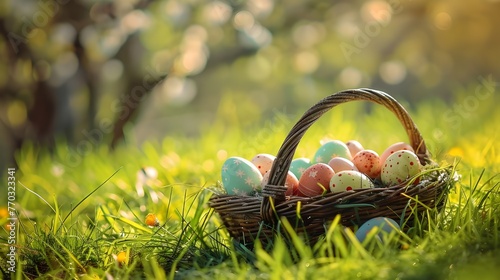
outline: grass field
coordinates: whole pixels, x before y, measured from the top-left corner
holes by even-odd
[[[305,246],[297,239],[291,252],[279,239],[270,253],[258,247],[252,252],[237,252],[216,215],[206,205],[220,177],[220,167],[226,158],[232,156],[252,157],[258,153],[276,153],[288,131],[303,111],[286,114],[277,112],[272,120],[250,121],[236,109],[242,104],[229,98],[217,112],[217,122],[206,126],[200,137],[190,138],[180,135],[170,135],[162,140],[137,144],[129,134],[126,144],[111,152],[104,145],[82,142],[81,149],[69,150],[61,140],[52,153],[27,144],[17,156],[16,189],[15,205],[19,219],[16,229],[17,257],[15,273],[8,273],[8,236],[10,232],[7,209],[2,205],[0,224],[2,228],[0,254],[3,277],[15,279],[38,278],[125,279],[129,278],[230,279],[497,279],[500,274],[500,153],[498,126],[500,113],[495,106],[498,97],[493,95],[489,100],[480,100],[478,106],[464,113],[437,101],[430,101],[411,108],[410,112],[426,140],[434,159],[442,165],[454,165],[460,177],[450,195],[445,210],[439,216],[432,216],[426,226],[406,233],[394,234],[383,244],[374,239],[367,244],[361,244],[333,222],[325,242],[312,248]],[[382,108],[373,107],[370,113],[365,113],[363,103],[344,104],[332,110],[311,127],[299,146],[295,157],[311,157],[318,147],[320,140],[327,137],[342,140],[358,139],[366,147],[380,152],[391,143],[408,140],[397,120]],[[150,227],[145,223],[148,212],[156,215],[160,226]],[[471,92],[464,91],[455,98],[454,103],[460,105]]]

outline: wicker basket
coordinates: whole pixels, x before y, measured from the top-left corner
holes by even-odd
[[[391,96],[383,92],[370,89],[355,89],[338,92],[323,99],[309,109],[292,128],[278,152],[270,174],[269,182],[263,189],[260,196],[213,195],[208,203],[219,215],[234,241],[246,245],[251,245],[257,238],[266,244],[277,234],[281,234],[279,227],[280,219],[286,217],[297,233],[307,236],[307,240],[314,242],[325,233],[328,223],[332,221],[336,215],[341,215],[341,223],[346,226],[358,225],[374,217],[388,217],[400,222],[406,228],[411,227],[415,218],[430,208],[440,210],[444,204],[452,182],[449,168],[440,168],[431,160],[422,136],[405,109]],[[417,183],[405,182],[397,186],[385,187],[379,182],[375,182],[377,187],[372,189],[362,189],[337,193],[332,193],[311,197],[285,196],[284,182],[297,146],[307,129],[326,112],[337,105],[356,100],[370,101],[384,106],[395,114],[405,129],[412,147],[426,170]]]

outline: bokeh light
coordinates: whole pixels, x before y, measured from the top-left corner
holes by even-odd
[[[449,13],[445,12],[438,12],[434,17],[434,25],[439,29],[443,31],[445,31],[451,28],[452,23],[452,19]]]
[[[312,23],[299,24],[293,27],[292,34],[293,40],[296,45],[302,48],[308,48],[312,47],[323,40],[326,32],[324,26],[320,23],[314,22]]]
[[[272,0],[248,0],[247,3],[248,10],[257,17],[259,17],[259,18],[268,16],[272,11],[274,7],[274,1]]]
[[[389,3],[385,1],[377,0],[369,1],[364,4],[361,9],[361,13],[362,17],[366,22],[371,21],[375,20],[375,21],[383,23],[384,25],[388,24],[391,20],[392,16],[392,9]]]
[[[232,15],[232,7],[226,3],[221,1],[214,1],[209,3],[204,7],[203,14],[203,18],[204,16],[205,20],[212,24],[219,25],[225,24],[230,18]]]
[[[115,81],[117,80],[122,76],[124,69],[123,63],[119,60],[115,59],[111,59],[111,60],[105,62],[103,66],[102,65],[103,78],[109,81]]]
[[[78,69],[79,65],[78,59],[74,53],[70,52],[65,52],[58,57],[53,66],[54,79],[52,81],[55,85],[60,84],[68,79],[74,75]]]
[[[239,11],[234,17],[234,25],[237,29],[244,30],[249,30],[254,26],[255,22],[255,20],[252,14],[248,11]]]
[[[7,110],[7,119],[10,125],[14,127],[16,127],[20,126],[26,122],[27,118],[27,111],[26,107],[24,103],[20,101],[13,101],[8,105]]]
[[[400,61],[389,61],[381,64],[379,71],[381,77],[386,83],[394,85],[402,82],[406,76],[406,68],[404,64]]]
[[[320,62],[318,56],[315,52],[309,51],[301,51],[294,56],[294,68],[298,71],[302,73],[311,73],[315,71],[318,67]]]
[[[363,76],[360,70],[353,67],[347,67],[341,71],[340,76],[339,74],[339,79],[342,85],[347,88],[354,88],[359,87],[362,81]]]

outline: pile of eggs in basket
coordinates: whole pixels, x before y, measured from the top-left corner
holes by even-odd
[[[321,145],[312,159],[304,158],[297,158],[292,161],[288,173],[285,184],[288,188],[285,195],[309,197],[326,194],[331,192],[335,193],[360,189],[375,188],[374,180],[380,180],[384,186],[391,186],[400,184],[417,175],[421,169],[419,160],[412,147],[408,144],[401,142],[391,145],[380,155],[372,150],[364,149],[358,141],[352,140],[345,143],[338,140],[329,140]],[[268,154],[258,154],[250,160],[239,157],[229,157],[222,166],[222,184],[228,195],[252,195],[259,192],[268,183],[269,175],[275,157]]]

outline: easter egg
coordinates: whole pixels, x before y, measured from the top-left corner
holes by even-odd
[[[287,192],[286,190],[285,195],[295,195],[296,192],[299,184],[299,182],[296,176],[290,171],[289,170],[286,178],[285,185],[287,188]],[[267,184],[269,180],[270,174],[270,172],[266,172],[263,177],[261,184],[261,188],[264,188]]]
[[[376,178],[380,175],[381,169],[380,159],[378,154],[374,151],[370,150],[364,150],[359,152],[353,157],[352,161],[358,170],[366,175],[371,178]]]
[[[414,149],[408,144],[403,142],[399,142],[394,144],[393,144],[386,149],[380,156],[380,163],[383,164],[390,155],[397,151],[402,150],[407,150],[413,152],[414,152]]]
[[[289,170],[290,170],[299,180],[305,170],[312,165],[309,159],[307,158],[299,158],[292,160]]]
[[[222,184],[224,188],[229,195],[250,195],[257,191],[261,191],[261,186],[262,176],[258,168],[249,161],[243,158],[239,157],[229,157],[224,163],[222,167],[221,178],[222,176]]]
[[[399,231],[400,227],[398,223],[392,219],[384,217],[377,217],[373,218],[362,224],[356,232],[355,235],[360,242],[363,242],[372,231],[374,232],[371,234],[376,234],[375,238],[377,238],[381,241],[383,241],[383,237],[388,234],[394,231]]]
[[[327,164],[332,158],[337,157],[342,157],[351,160],[352,157],[348,148],[342,141],[336,140],[330,140],[325,143],[319,148],[315,154],[313,159],[313,163],[323,163]]]
[[[409,178],[416,175],[420,172],[420,165],[418,157],[412,152],[407,150],[399,150],[390,155],[383,164],[381,174],[381,179],[384,184],[390,186],[399,184],[403,182]]]
[[[261,153],[253,157],[251,161],[259,170],[262,175],[263,175],[270,170],[275,159],[275,156],[268,154]]]
[[[352,171],[358,171],[358,170],[352,162],[344,158],[340,157],[333,157],[328,163],[329,166],[333,169],[335,173],[337,173],[341,171],[351,170]]]
[[[349,140],[351,141],[346,142],[346,146],[347,146],[349,150],[351,155],[353,156],[359,152],[365,149],[363,147],[358,141],[354,140]]]
[[[328,165],[324,163],[315,163],[306,169],[299,180],[299,185],[297,191],[297,195],[301,196],[310,197],[323,194],[329,190],[329,184],[330,180],[334,174],[333,169]]]
[[[360,172],[356,171],[340,171],[342,172],[335,173],[332,177],[329,183],[330,190],[335,193],[339,192],[348,191],[356,189],[363,189],[372,188],[375,186],[368,177]]]

